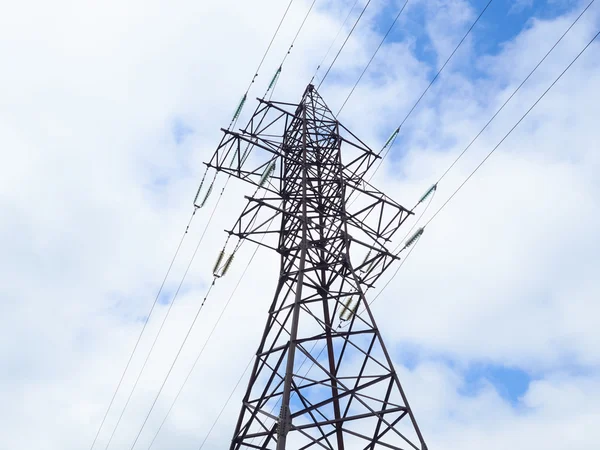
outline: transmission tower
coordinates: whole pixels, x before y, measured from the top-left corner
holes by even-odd
[[[258,106],[246,127],[240,131],[223,130],[224,137],[207,166],[257,186],[256,195],[247,198],[248,203],[229,234],[270,248],[280,254],[280,273],[231,444],[230,449],[253,449],[296,450],[309,448],[342,449],[427,449],[392,362],[365,298],[365,293],[398,257],[386,249],[395,233],[412,213],[365,181],[364,176],[379,157],[337,120],[313,86],[308,85],[299,104],[260,100]],[[278,229],[270,229],[271,222],[278,224]]]

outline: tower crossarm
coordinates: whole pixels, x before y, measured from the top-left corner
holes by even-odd
[[[222,129],[223,136],[217,148],[209,161],[205,163],[208,167],[235,177],[254,185],[259,186],[265,172],[274,161],[279,164],[292,163],[294,156],[289,153],[297,143],[290,136],[298,135],[302,105],[269,101],[259,99],[259,105],[246,126],[238,131]],[[364,179],[365,174],[380,157],[345,127],[335,119],[329,110],[323,105],[319,106],[315,104],[313,108],[313,115],[318,116],[319,126],[309,131],[307,138],[311,144],[325,147],[334,145],[346,147],[346,161],[318,161],[324,168],[328,165],[335,166],[336,170],[341,170],[341,179],[351,187],[359,188],[365,184]],[[307,161],[308,165],[318,163],[314,161]]]

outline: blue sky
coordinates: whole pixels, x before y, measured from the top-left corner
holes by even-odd
[[[517,368],[513,368],[489,364],[482,363],[480,364],[474,364],[464,373],[465,385],[462,391],[467,395],[472,395],[476,393],[484,380],[492,384],[501,396],[509,401],[517,408],[519,404],[519,400],[527,391],[532,378],[529,374],[524,371]]]
[[[493,73],[481,68],[479,58],[483,56],[487,58],[495,56],[518,35],[531,26],[534,19],[550,21],[571,10],[578,11],[582,8],[579,2],[565,1],[524,0],[516,2],[512,0],[493,0],[449,64],[444,70],[418,108],[428,103],[436,103],[436,98],[441,99],[446,91],[454,87],[447,84],[447,74],[462,74],[465,78],[474,81],[493,77]],[[385,44],[411,41],[416,58],[421,62],[428,66],[427,80],[431,80],[450,54],[438,54],[433,46],[426,26],[431,14],[426,2],[421,2],[414,6],[408,7],[394,26]],[[470,17],[466,18],[463,23],[453,27],[449,37],[452,41],[451,50],[455,47],[474,21],[488,4],[488,0],[469,1],[471,9]],[[376,27],[381,34],[386,33],[400,7],[390,2],[383,7],[377,16]],[[405,154],[401,149],[406,147],[406,134],[401,132],[390,158],[399,159]],[[450,147],[457,142],[451,140],[447,141],[440,135],[436,144],[441,148]],[[374,63],[365,76],[376,76]],[[415,92],[409,103],[410,107],[417,99],[420,92]],[[398,123],[402,120],[409,109],[409,107],[398,116]],[[553,42],[541,42],[540,45],[549,48]],[[532,69],[537,61],[532,60],[530,65]],[[357,8],[354,13],[355,17],[361,9]],[[389,133],[381,136],[384,141]],[[381,54],[375,58],[382,58]],[[445,20],[441,15],[440,20]],[[407,126],[412,126],[408,121]]]
[[[477,24],[472,32],[476,54],[494,55],[499,52],[504,44],[513,39],[535,18],[550,20],[559,16],[580,3],[567,1],[563,2],[539,0],[524,1],[521,7],[513,0],[493,0]],[[444,60],[449,55],[438,55],[431,47],[431,42],[425,29],[428,10],[425,2],[420,2],[419,6],[407,8],[397,23],[387,41],[401,41],[408,38],[415,41],[415,50],[419,60],[428,63],[435,74],[436,58]],[[392,5],[387,5],[378,16],[377,25],[381,33],[385,33],[399,9]],[[488,3],[488,0],[470,0],[473,19],[478,16]],[[465,32],[470,26],[473,20],[468,20],[467,26],[463,27]]]

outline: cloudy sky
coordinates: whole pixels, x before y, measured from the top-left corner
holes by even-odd
[[[0,21],[0,132],[2,159],[0,178],[0,273],[1,449],[77,450],[90,448],[115,388],[193,209],[191,204],[207,161],[245,90],[288,2],[282,0],[120,1],[86,2],[25,0],[4,5]],[[597,449],[600,432],[600,305],[599,179],[600,41],[593,44],[430,225],[395,279],[372,307],[430,449]],[[590,1],[494,0],[476,27],[409,119],[373,183],[408,207],[442,174]],[[197,450],[258,345],[278,270],[276,257],[260,249],[237,290],[228,301],[254,249],[249,243],[238,253],[232,271],[215,285],[135,447],[146,450],[221,312],[223,316],[152,448]],[[211,282],[210,269],[250,188],[232,180],[201,244],[197,246],[225,179],[218,179],[207,207],[196,214],[139,347],[94,448],[105,448],[164,317],[171,312],[109,447],[129,450]],[[412,0],[338,119],[377,150],[404,117],[488,0]],[[600,29],[600,4],[594,4],[442,182],[424,220],[432,215]],[[274,98],[296,102],[331,43],[354,0],[319,0],[285,65]],[[404,1],[374,0],[319,91],[336,112]],[[309,0],[295,0],[253,87],[240,121],[246,121],[280,62],[308,8]],[[203,448],[210,450],[228,447],[243,391],[238,388]],[[175,301],[174,295],[196,248],[197,252]]]

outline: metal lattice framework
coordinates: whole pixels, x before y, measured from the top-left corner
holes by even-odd
[[[299,105],[261,100],[247,127],[239,132],[224,130],[224,136],[208,166],[261,187],[265,195],[249,197],[247,205],[229,234],[272,248],[280,254],[280,275],[231,444],[231,449],[304,449],[308,448],[343,449],[427,449],[365,297],[365,292],[397,258],[385,248],[396,232],[411,213],[362,179],[378,156],[337,121],[313,86],[309,84]],[[280,230],[271,230],[268,226],[276,218]],[[348,162],[342,160],[342,145]]]

